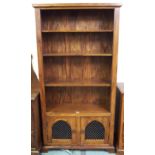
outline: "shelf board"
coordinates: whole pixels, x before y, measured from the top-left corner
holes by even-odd
[[[76,104],[67,103],[65,104],[59,104],[53,105],[49,103],[47,104],[46,113],[48,115],[62,115],[66,114],[71,115],[92,115],[94,116],[95,114],[99,115],[110,116],[110,112],[107,109],[104,104],[90,104],[86,103]]]
[[[113,30],[111,29],[109,30],[42,30],[42,33],[60,33],[58,32],[65,33],[75,33],[73,32],[78,33],[82,32],[80,33],[86,33],[91,32],[89,33],[93,32],[91,33],[96,32],[113,32]]]
[[[112,56],[112,53],[47,53],[42,55],[44,56],[42,57],[46,57],[59,56],[108,56],[106,57],[111,56]]]
[[[51,83],[46,83],[45,86],[48,87],[110,87],[111,85],[111,83],[109,82],[49,82]]]

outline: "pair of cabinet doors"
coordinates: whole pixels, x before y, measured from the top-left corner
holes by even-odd
[[[63,117],[52,116],[48,116],[47,119],[47,129],[48,145],[104,145],[108,144],[109,138],[110,118],[108,117],[83,117],[82,116],[80,117],[67,116]]]

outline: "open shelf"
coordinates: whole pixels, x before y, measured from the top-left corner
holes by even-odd
[[[44,53],[43,56],[44,57],[60,56],[103,56],[101,57],[108,56],[106,57],[110,56],[108,57],[112,56],[112,53],[56,53],[50,52],[52,53]]]
[[[111,83],[109,82],[87,82],[89,81],[83,82],[70,82],[64,81],[66,82],[54,82],[46,83],[45,86],[48,87],[110,87],[111,85]]]
[[[90,9],[88,10],[43,10],[41,11],[42,23],[42,31],[45,32],[52,32],[59,31],[63,32],[68,30],[71,31],[100,31],[98,32],[104,31],[113,30],[114,21],[113,23],[114,15],[114,11],[113,9],[97,10]]]
[[[49,105],[47,106],[47,110],[46,114],[49,115],[55,115],[66,114],[70,114],[77,115],[75,114],[84,115],[95,114],[95,113],[99,115],[100,114],[98,113],[103,114],[106,116],[110,116],[110,112],[103,106],[102,105],[90,104],[85,103],[81,104],[73,104],[67,103],[69,104],[57,105]]]
[[[48,86],[110,86],[111,78],[112,58],[113,57],[82,57],[76,56],[78,57],[47,57],[44,61],[44,83]]]
[[[103,33],[85,33],[81,32],[77,33],[71,32],[70,33],[66,32],[67,33],[43,33],[43,54],[62,53],[66,54],[73,53],[80,53],[86,54],[84,53],[95,54],[104,54],[109,53],[107,54],[112,54],[113,38],[113,33],[109,32]]]
[[[96,113],[109,113],[110,92],[110,88],[108,87],[49,87],[51,88],[47,87],[45,88],[46,92],[46,102],[47,108],[46,112],[51,113]]]

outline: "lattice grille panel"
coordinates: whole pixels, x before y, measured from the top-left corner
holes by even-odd
[[[85,139],[104,139],[105,135],[105,131],[104,127],[100,122],[96,121],[93,121],[87,125],[85,131]]]
[[[72,134],[70,125],[66,122],[64,121],[59,121],[55,123],[52,128],[52,138],[55,139],[72,139]]]

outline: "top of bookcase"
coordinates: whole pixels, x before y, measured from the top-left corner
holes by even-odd
[[[33,4],[31,5],[35,8],[46,9],[53,9],[51,8],[56,9],[75,9],[73,8],[78,9],[78,8],[81,9],[90,9],[88,8],[92,9],[97,8],[95,9],[110,8],[121,7],[121,4],[119,3],[49,3],[51,4],[46,3],[44,4]]]

